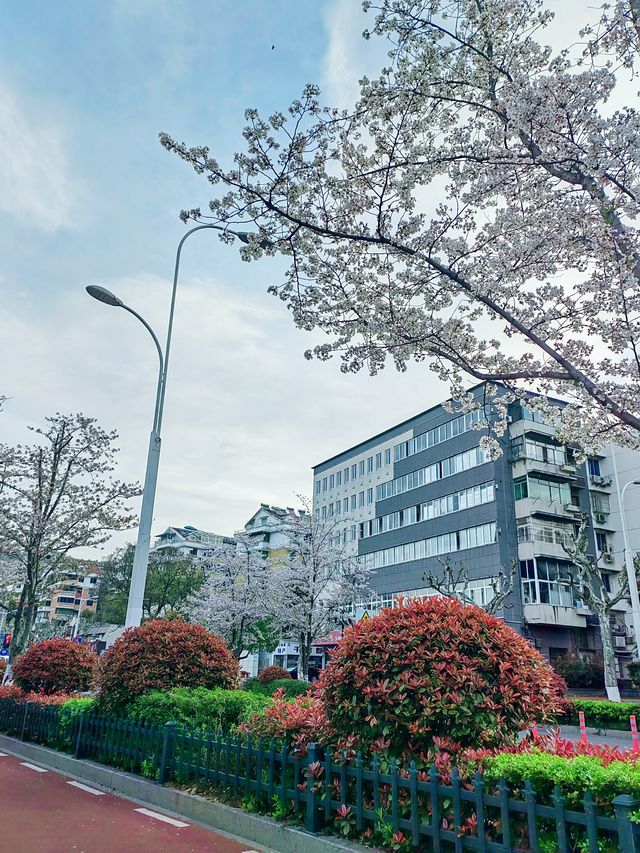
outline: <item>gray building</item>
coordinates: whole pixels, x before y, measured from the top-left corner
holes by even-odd
[[[372,601],[359,603],[359,608],[371,612],[392,604],[400,594],[409,597],[435,594],[425,581],[425,574],[441,575],[443,559],[468,570],[470,594],[478,604],[485,604],[494,595],[491,581],[502,567],[507,573],[515,562],[517,580],[501,616],[550,658],[570,652],[588,656],[600,647],[596,618],[578,598],[569,583],[568,560],[562,542],[574,533],[582,512],[589,514],[591,555],[599,560],[605,585],[615,591],[624,560],[619,523],[619,489],[610,453],[578,463],[573,449],[557,442],[555,428],[529,407],[520,403],[509,405],[509,428],[500,440],[502,454],[494,461],[480,449],[480,439],[487,431],[479,425],[495,416],[489,407],[480,412],[454,413],[450,401],[432,408],[314,466],[314,511],[319,517],[340,516],[345,522],[342,535],[374,569],[372,586],[376,594]],[[626,615],[628,604],[621,602],[615,615],[615,641],[621,675],[630,656],[631,632]],[[640,453],[624,450],[628,469],[640,474]],[[485,385],[478,385],[470,393],[486,402]],[[631,544],[640,551],[640,541]]]

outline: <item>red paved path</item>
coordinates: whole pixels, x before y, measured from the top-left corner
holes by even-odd
[[[69,784],[69,779],[53,771],[39,772],[22,765],[19,758],[8,755],[0,757],[0,850],[4,853],[114,853],[137,853],[141,851],[160,853],[198,853],[205,850],[220,853],[238,853],[254,849],[251,843],[241,843],[180,818],[174,818],[190,825],[178,828],[136,811],[141,804],[107,794],[97,796]],[[159,814],[165,814],[153,806],[148,806],[149,810]]]

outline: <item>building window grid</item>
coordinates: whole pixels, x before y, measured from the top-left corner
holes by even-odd
[[[490,522],[485,524],[459,530],[370,553],[361,557],[367,566],[374,569],[430,557],[435,557],[455,552],[491,544],[496,541],[496,522]]]
[[[571,577],[568,563],[551,559],[540,558],[520,561],[520,568],[523,599],[523,604],[550,604],[555,606],[576,607],[582,606],[582,602],[576,597],[571,586]]]
[[[471,449],[436,462],[429,466],[417,470],[377,486],[376,491],[376,500],[382,500],[447,477],[478,466],[490,461],[489,454],[477,446]]]
[[[398,461],[462,434],[472,429],[476,423],[480,422],[483,416],[480,410],[474,410],[456,418],[404,442],[394,446],[394,460]]]
[[[547,463],[559,466],[567,464],[567,459],[565,447],[547,442],[538,441],[524,436],[520,436],[512,441],[511,446],[513,457],[522,456],[528,459]]]
[[[514,480],[514,496],[515,500],[527,498],[537,499],[549,502],[557,501],[563,504],[568,504],[572,503],[572,497],[569,483],[552,480],[546,478],[530,475]]]
[[[473,507],[489,503],[495,501],[495,482],[487,482],[475,486],[384,515],[361,524],[361,538],[366,538],[415,523],[426,521]]]
[[[534,522],[530,520],[517,522],[517,540],[519,544],[527,542],[540,542],[549,544],[564,545],[569,545],[573,542],[574,529],[573,525],[569,524],[564,525],[539,522]]]

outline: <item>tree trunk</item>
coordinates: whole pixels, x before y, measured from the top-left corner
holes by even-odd
[[[297,676],[299,680],[308,681],[308,677],[309,659],[311,639],[309,634],[305,633],[300,636],[299,645],[299,652],[297,666]]]
[[[616,672],[615,657],[610,620],[610,613],[608,608],[605,610],[597,607],[597,614],[599,622],[603,654],[604,676],[607,697],[610,701],[617,702],[621,701]]]
[[[28,586],[28,582],[24,582],[14,620],[13,629],[9,653],[9,663],[12,663],[19,652],[19,636],[23,629],[24,610],[27,597]]]

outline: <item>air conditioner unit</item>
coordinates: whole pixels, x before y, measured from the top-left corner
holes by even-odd
[[[563,507],[565,511],[573,513],[578,513],[582,512],[582,508],[573,504],[564,504]]]
[[[592,476],[591,480],[594,485],[602,487],[609,487],[612,481],[610,477],[598,476]]]
[[[597,523],[602,524],[606,522],[607,518],[607,513],[598,512],[596,513],[595,514],[595,518]]]
[[[575,465],[567,464],[562,464],[564,465],[560,465],[560,471],[567,473],[575,473],[576,471],[576,467]]]
[[[603,561],[607,563],[613,563],[614,561],[614,556],[612,553],[605,551],[602,555]]]

